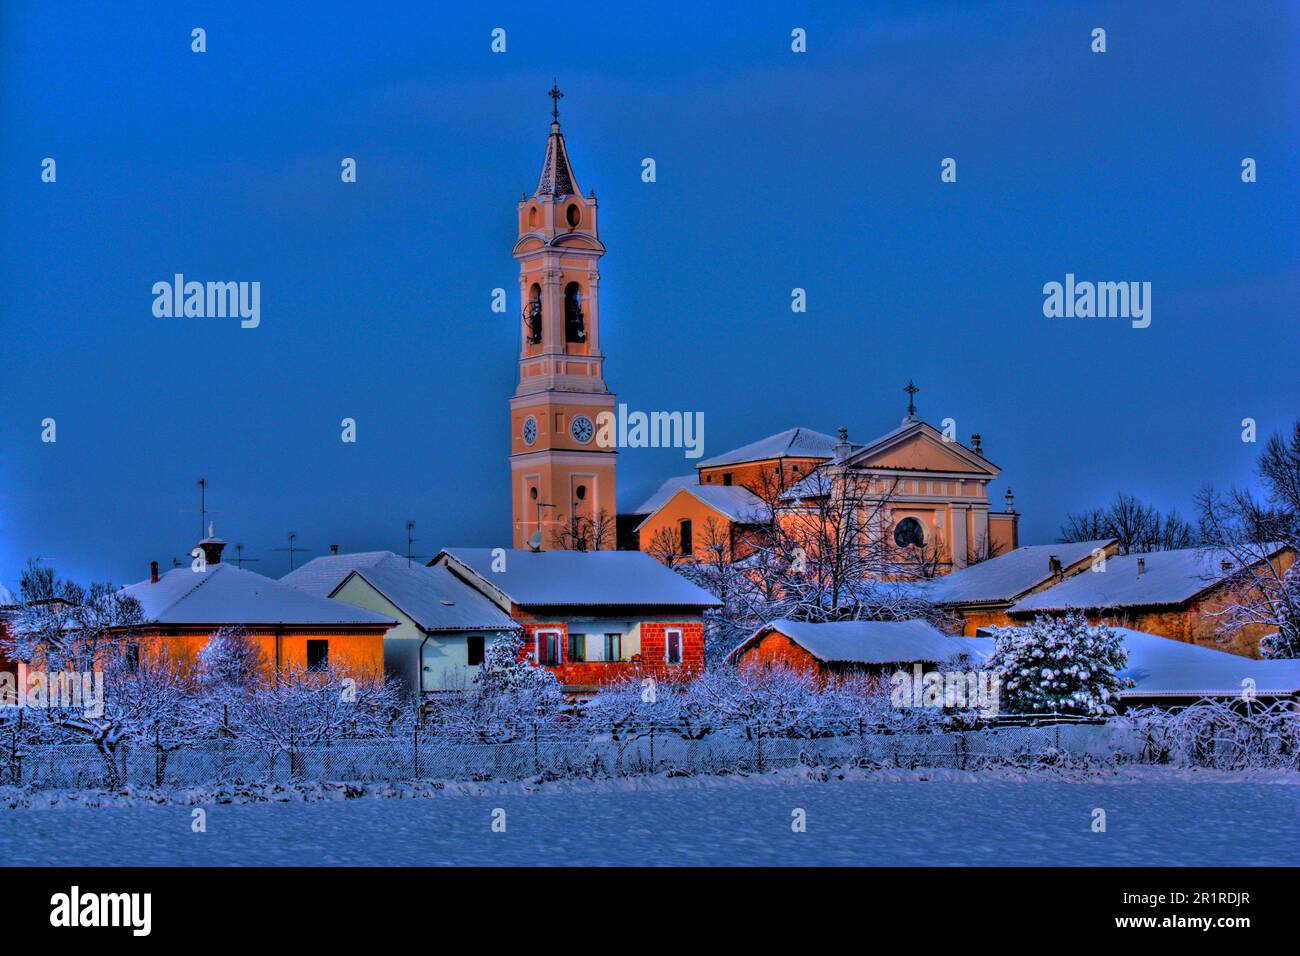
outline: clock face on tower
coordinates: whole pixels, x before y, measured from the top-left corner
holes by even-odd
[[[594,435],[594,426],[590,418],[583,416],[578,416],[572,421],[570,429],[571,434],[575,441],[584,444],[589,443]]]
[[[530,446],[535,443],[537,435],[537,423],[535,417],[529,416],[525,421],[523,425],[522,436],[525,443]]]

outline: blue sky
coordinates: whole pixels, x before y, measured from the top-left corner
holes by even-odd
[[[1288,3],[1036,3],[745,4],[741,13],[700,5],[398,5],[182,4],[129,17],[110,5],[4,3],[0,16],[0,579],[13,588],[26,557],[40,555],[76,578],[131,582],[192,548],[198,529],[196,478],[207,477],[218,533],[260,559],[254,570],[283,574],[288,530],[310,551],[405,547],[405,520],[417,521],[418,550],[509,543],[507,403],[518,355],[514,201],[534,187],[546,137],[553,76],[566,92],[561,115],[578,180],[601,197],[602,327],[609,385],[631,408],[704,411],[707,456],[796,424],[866,440],[898,424],[912,377],[927,421],[955,418],[962,439],[977,431],[1016,493],[1026,543],[1052,541],[1065,514],[1127,491],[1185,510],[1199,486],[1248,480],[1257,448],[1240,442],[1240,419],[1253,416],[1266,435],[1300,414],[1296,356],[1299,13]],[[262,327],[246,331],[231,320],[154,318],[150,286],[178,271],[196,279],[261,281]],[[1121,320],[1045,319],[1041,287],[1065,277],[1152,282],[1152,327],[1137,331]],[[619,461],[620,505],[633,505],[663,477],[691,471],[680,450],[627,450]],[[358,159],[359,182],[340,184],[341,157]],[[958,183],[939,183],[940,160],[958,159]],[[358,420],[358,444],[338,440],[343,416]],[[489,311],[492,288],[511,293],[506,315]],[[807,288],[808,313],[790,312],[791,288]],[[1244,156],[1259,161],[1259,183],[1240,182]],[[791,28],[808,30],[808,53],[790,52]],[[1108,53],[1089,52],[1094,26],[1108,30]],[[207,29],[208,53],[190,52],[192,27]],[[507,29],[507,53],[489,52],[492,28]],[[58,160],[58,183],[39,181],[45,156]],[[39,441],[44,417],[57,419],[58,443]],[[640,181],[645,156],[657,160],[658,182]]]

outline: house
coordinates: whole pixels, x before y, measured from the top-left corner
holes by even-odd
[[[279,582],[319,597],[329,598],[373,611],[398,622],[384,637],[384,668],[420,694],[471,687],[487,645],[502,633],[518,630],[518,625],[498,606],[442,566],[427,567],[385,550],[324,556],[312,560],[281,578]]]
[[[384,664],[384,634],[398,622],[392,617],[311,594],[256,573],[221,562],[222,541],[210,537],[199,544],[206,554],[206,570],[195,571],[188,565],[159,575],[156,561],[148,580],[122,588],[120,593],[139,602],[144,619],[137,638],[138,654],[165,653],[192,664],[212,633],[223,626],[242,626],[261,648],[274,672],[293,667],[314,670],[337,667],[365,674],[381,672]]]
[[[740,667],[785,667],[822,678],[853,673],[884,675],[914,664],[941,665],[964,656],[980,661],[992,650],[992,642],[986,638],[954,637],[944,633],[925,620],[884,621],[851,621],[814,623],[781,619],[764,625],[728,655],[728,660]]]
[[[1077,610],[1091,621],[1126,627],[1186,642],[1221,648],[1249,657],[1259,657],[1259,640],[1272,629],[1263,624],[1246,626],[1232,636],[1218,636],[1222,609],[1239,599],[1256,570],[1241,567],[1226,553],[1200,549],[1183,549],[1110,557],[1103,572],[1078,574],[1020,599],[1005,612],[1014,621],[1023,621],[1042,614],[1058,615]],[[1289,567],[1295,555],[1281,546],[1268,558],[1276,569]]]
[[[715,597],[643,553],[623,551],[542,551],[452,547],[437,554],[430,566],[447,570],[489,600],[524,630],[526,653],[533,662],[554,672],[568,694],[583,695],[625,678],[646,677],[675,682],[698,674],[704,667],[703,612],[720,604]]]
[[[916,417],[914,404],[906,416],[898,427],[863,445],[850,442],[843,428],[838,439],[811,429],[795,427],[698,463],[695,476],[672,477],[635,510],[644,515],[636,529],[640,548],[658,555],[676,541],[684,560],[697,559],[719,540],[732,544],[732,557],[741,558],[754,546],[746,531],[774,511],[791,513],[844,480],[885,501],[888,514],[880,534],[903,554],[924,555],[943,574],[988,554],[1010,551],[1018,545],[1018,517],[1008,490],[1006,511],[991,510],[987,488],[1002,472],[985,457],[978,434],[969,448]]]
[[[937,578],[917,583],[915,593],[926,600],[961,615],[964,635],[974,636],[981,627],[993,625],[1007,626],[1013,623],[1007,612],[1017,601],[1098,565],[1098,559],[1112,557],[1118,548],[1114,538],[1075,543],[1025,546]]]

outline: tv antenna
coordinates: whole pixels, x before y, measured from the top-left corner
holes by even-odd
[[[295,544],[297,536],[293,530],[288,533],[289,546],[286,548],[278,548],[272,549],[278,552],[287,552],[289,556],[290,570],[294,570],[294,554],[308,551],[311,549],[298,548]]]
[[[206,488],[207,482],[205,478],[201,478],[196,481],[200,491],[200,507],[197,511],[200,515],[200,541],[205,537],[205,533],[208,527],[208,514],[220,513],[215,510],[210,510],[206,508]],[[185,513],[197,513],[195,509],[180,509]]]
[[[235,562],[236,566],[242,569],[243,563],[254,563],[259,561],[261,559],[244,557],[242,554],[243,545],[238,543],[235,546],[236,553]]]
[[[413,536],[413,531],[415,527],[415,522],[408,519],[406,523],[407,544],[406,556],[409,568],[416,559],[422,560],[428,556],[413,554],[413,543],[419,540]]]

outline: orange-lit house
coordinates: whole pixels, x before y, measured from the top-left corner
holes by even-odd
[[[523,628],[526,658],[554,672],[567,693],[578,695],[593,693],[603,685],[641,676],[673,683],[697,675],[705,666],[703,616],[708,608],[719,606],[716,598],[644,554],[626,551],[542,551],[477,548],[445,548],[430,565],[445,568],[493,602]]]
[[[398,622],[390,617],[344,603],[314,596],[255,573],[220,562],[223,541],[209,538],[200,543],[207,556],[206,570],[196,571],[187,565],[158,576],[156,561],[150,579],[121,589],[121,593],[138,601],[144,618],[137,637],[140,656],[167,654],[184,663],[192,664],[212,633],[224,626],[242,626],[261,648],[271,669],[304,668],[308,670],[341,669],[361,674],[381,674],[384,666],[383,635]]]
[[[978,435],[968,448],[915,417],[912,409],[899,427],[863,445],[850,442],[842,428],[838,440],[807,428],[793,428],[699,463],[695,475],[670,479],[637,509],[639,548],[659,552],[665,541],[681,542],[682,558],[699,558],[720,534],[734,545],[733,557],[744,557],[743,530],[748,523],[805,506],[817,488],[839,487],[838,482],[851,482],[884,500],[883,536],[901,551],[925,551],[938,574],[960,568],[984,556],[1013,550],[1018,544],[1018,517],[1008,490],[1005,511],[992,510],[988,488],[1001,470],[984,456]]]

